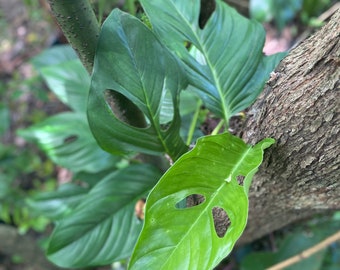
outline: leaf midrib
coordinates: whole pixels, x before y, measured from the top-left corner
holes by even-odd
[[[172,1],[171,3],[174,8],[180,16],[187,24],[192,31],[193,34],[200,47],[208,65],[213,77],[213,79],[219,95],[222,107],[223,116],[228,126],[229,120],[229,111],[226,105],[223,93],[223,90],[221,89],[220,82],[218,76],[213,68],[213,66],[210,60],[207,56],[209,55],[204,45],[205,44],[201,42],[200,36],[196,34],[190,23],[176,7]],[[200,32],[204,32],[204,28],[203,30],[200,30]],[[215,9],[214,13],[217,12]],[[196,59],[195,60],[197,63]]]
[[[168,262],[173,255],[184,240],[194,228],[197,223],[201,218],[211,207],[210,207],[213,203],[215,200],[216,196],[218,196],[220,192],[220,191],[224,186],[225,184],[229,184],[224,180],[225,178],[224,178],[219,188],[216,190],[215,195],[210,197],[211,198],[204,209],[192,224],[186,232],[179,243],[178,243],[174,249],[168,257],[163,266],[162,269],[166,269],[164,267]],[[247,147],[247,150],[243,153],[241,157],[237,162],[232,171],[228,174],[226,178],[230,177],[234,174],[241,165],[242,162],[246,157],[252,149],[252,147]],[[236,181],[234,180],[232,179],[232,181]],[[248,171],[247,176],[249,173]]]
[[[125,46],[128,50],[131,57],[131,60],[135,68],[136,72],[138,75],[139,80],[143,90],[142,90],[146,107],[147,107],[148,112],[151,117],[150,122],[151,126],[153,127],[156,132],[157,137],[163,147],[164,151],[170,155],[172,153],[171,152],[167,145],[165,140],[162,135],[161,131],[158,124],[156,120],[156,116],[151,109],[150,102],[149,98],[146,92],[146,88],[142,80],[142,76],[135,60],[136,60],[135,54],[133,52],[130,47],[131,46]],[[128,37],[127,36],[125,30],[121,24],[125,37]],[[165,83],[163,79],[163,81],[163,86]],[[125,41],[129,39],[125,38]]]

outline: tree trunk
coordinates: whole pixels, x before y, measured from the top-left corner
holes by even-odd
[[[339,110],[340,97],[339,93],[340,61],[340,10],[338,10],[329,23],[314,35],[294,49],[289,54],[280,64],[266,86],[262,95],[250,109],[251,113],[245,127],[243,137],[247,142],[253,144],[265,137],[271,137],[276,139],[276,144],[266,151],[264,161],[258,173],[255,175],[250,193],[250,208],[248,225],[239,243],[249,242],[302,218],[308,217],[316,213],[340,208],[339,165],[339,148],[340,144],[338,133],[340,125]]]

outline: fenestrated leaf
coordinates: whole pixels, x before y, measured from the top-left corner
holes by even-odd
[[[199,139],[194,149],[180,157],[161,179],[149,195],[146,206],[145,224],[132,256],[129,269],[167,270],[178,269],[211,269],[228,254],[243,231],[246,224],[248,209],[247,189],[238,183],[237,177],[243,175],[249,183],[249,175],[253,175],[262,161],[264,149],[273,144],[273,139],[265,139],[253,147],[247,145],[240,139],[226,133],[218,135],[204,137]],[[230,220],[230,225],[223,237],[218,236],[214,226],[212,211],[215,207],[223,208]],[[196,206],[182,209],[177,205],[193,193],[204,197],[204,202]]]
[[[88,73],[84,67],[81,63],[79,59],[76,59],[41,68],[40,71],[50,90],[54,92],[61,101],[68,106],[73,110],[77,112],[85,113],[86,111],[88,94],[90,85],[90,77]]]
[[[178,93],[185,85],[185,80],[180,66],[176,60],[145,25],[134,17],[115,9],[106,20],[102,28],[96,54],[88,105],[88,116],[91,129],[98,142],[103,149],[113,153],[124,153],[130,151],[138,151],[151,154],[166,152],[174,158],[185,152],[186,146],[179,136],[180,120],[178,109]],[[107,98],[112,92],[117,92],[133,103],[146,118],[147,127],[139,127],[130,125],[123,121],[119,115],[115,112]],[[161,110],[168,91],[172,99],[173,113],[172,121],[165,127],[160,124]],[[125,108],[117,108],[123,115]]]
[[[154,0],[140,0],[152,24],[154,30],[163,42],[181,58],[189,75],[189,83],[194,86],[209,109],[220,117],[228,121],[231,116],[244,109],[250,105],[262,90],[264,84],[270,73],[278,63],[284,54],[278,54],[268,57],[263,55],[262,50],[265,38],[265,33],[262,26],[255,21],[251,21],[243,17],[220,0],[216,0],[216,8],[203,29],[198,28],[200,1],[166,0],[162,1]],[[192,45],[190,51],[185,47],[188,43]]]
[[[160,171],[149,165],[140,164],[138,165],[132,165],[124,169],[118,170],[107,176],[96,185],[70,215],[58,223],[51,237],[48,248],[47,253],[49,259],[56,264],[62,267],[79,267],[109,264],[116,260],[126,258],[131,254],[132,250],[142,226],[142,222],[135,215],[134,210],[137,200],[147,195],[146,194],[158,180],[160,176]]]
[[[120,158],[111,155],[100,148],[93,137],[88,126],[86,115],[67,112],[50,117],[43,121],[26,129],[18,131],[18,134],[27,140],[35,141],[56,164],[69,169],[73,172],[78,172],[82,171],[95,173],[113,166]]]

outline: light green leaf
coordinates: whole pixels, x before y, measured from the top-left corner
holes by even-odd
[[[50,66],[57,65],[61,63],[66,62],[73,60],[78,59],[78,57],[76,53],[72,48],[70,45],[57,45],[45,50],[41,53],[34,57],[31,61],[35,68],[39,70],[44,67]]]
[[[153,154],[165,152],[175,159],[181,154],[186,151],[186,147],[179,135],[180,119],[178,108],[179,91],[186,86],[182,70],[176,60],[145,25],[134,17],[115,9],[106,20],[102,28],[96,54],[88,105],[88,115],[90,127],[100,146],[108,152],[117,153],[125,153],[131,151],[138,151]],[[134,126],[127,124],[122,118],[132,108],[115,108],[111,101],[113,93],[128,101],[135,111],[141,112],[145,116],[146,127],[138,125]],[[173,110],[161,116],[164,106],[170,107],[164,103],[172,103]],[[173,119],[166,125],[162,125],[161,121],[170,119],[169,114]]]
[[[142,5],[152,24],[154,30],[163,42],[181,58],[189,77],[189,83],[195,87],[207,107],[214,113],[228,122],[229,118],[233,115],[249,106],[256,98],[261,91],[265,82],[268,78],[270,73],[284,55],[280,54],[267,57],[262,54],[265,37],[265,33],[263,27],[255,21],[251,21],[243,17],[220,0],[216,0],[216,9],[213,13],[203,29],[199,28],[198,22],[200,6],[200,0],[187,1],[177,0],[141,0]],[[190,51],[185,47],[188,43],[192,45]]]
[[[146,206],[145,224],[133,254],[129,269],[167,270],[178,269],[211,269],[221,261],[231,250],[243,231],[247,222],[248,206],[247,189],[238,183],[237,177],[241,175],[250,181],[248,175],[253,175],[262,161],[263,150],[273,143],[273,139],[265,139],[253,147],[247,145],[240,139],[226,133],[218,135],[204,137],[199,139],[194,149],[180,157],[161,179],[149,195]],[[215,207],[223,208],[230,220],[231,224],[223,237],[218,236],[214,226],[214,221],[212,212]],[[204,197],[204,202],[194,207],[180,208],[179,203],[189,196],[196,194]]]
[[[137,200],[144,197],[147,193],[158,180],[160,176],[160,172],[156,169],[148,165],[139,164],[141,165],[132,165],[124,169],[118,170],[107,176],[96,185],[70,215],[58,223],[52,235],[47,252],[48,258],[54,263],[62,267],[81,267],[95,265],[102,265],[109,264],[116,260],[127,258],[131,254],[132,250],[142,226],[142,222],[135,215],[134,210]]]
[[[41,68],[40,71],[43,77],[51,91],[53,91],[62,102],[77,112],[85,113],[86,111],[88,94],[90,85],[90,77],[88,73],[84,67],[81,63],[79,59],[69,61],[60,63],[60,64],[53,65]]]
[[[100,148],[93,137],[90,130],[85,115],[67,112],[56,115],[48,118],[42,122],[23,130],[19,130],[18,134],[27,140],[35,141],[55,163],[76,173],[81,171],[94,173],[114,166],[115,164],[120,158],[111,155]]]

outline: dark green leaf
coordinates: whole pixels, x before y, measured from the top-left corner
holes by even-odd
[[[57,225],[50,241],[47,253],[50,260],[56,264],[63,267],[80,267],[94,265],[102,265],[111,263],[116,260],[126,258],[131,255],[132,250],[142,226],[142,222],[137,218],[134,212],[135,205],[138,199],[143,198],[146,194],[158,180],[160,176],[159,171],[148,165],[133,165],[124,169],[116,171],[106,177],[102,180],[93,188],[82,202],[77,206],[75,210]]]
[[[180,123],[178,108],[179,91],[184,87],[183,73],[176,60],[145,25],[137,19],[118,10],[114,10],[104,23],[99,39],[91,85],[88,107],[88,116],[91,130],[102,148],[112,153],[125,153],[129,151],[139,151],[154,154],[162,152],[166,152],[175,159],[185,151],[186,147],[179,135]],[[114,102],[117,95],[133,103],[133,108],[145,116],[146,127],[139,125],[133,126],[126,123],[123,118],[126,108],[116,108]],[[163,127],[162,122],[169,120],[173,120]],[[174,109],[164,111],[164,106]]]
[[[198,24],[200,1],[166,0],[162,1],[152,0],[140,0],[152,24],[154,30],[163,42],[181,58],[189,75],[189,83],[194,86],[209,109],[220,117],[228,121],[231,116],[244,109],[252,103],[261,91],[270,73],[284,55],[280,54],[267,57],[263,55],[262,50],[265,38],[265,33],[263,27],[255,21],[250,21],[239,14],[220,0],[216,0],[216,9],[213,13],[203,29],[200,29]],[[192,45],[190,51],[185,47],[188,43]]]
[[[273,139],[266,139],[252,147],[246,144],[240,139],[226,133],[219,135],[209,136],[199,139],[194,149],[180,157],[161,179],[149,195],[146,206],[145,224],[131,259],[130,269],[146,269],[150,270],[157,269],[211,269],[229,253],[245,228],[248,210],[247,188],[240,185],[237,179],[240,175],[245,176],[247,182],[251,182],[249,176],[253,175],[262,161],[263,150],[273,143]],[[223,208],[230,220],[231,224],[223,237],[218,236],[214,226],[214,221],[212,212],[215,207]],[[204,196],[204,202],[196,206],[182,209],[179,205],[184,199],[193,194]]]
[[[41,215],[46,217],[52,220],[58,220],[62,218],[73,210],[85,196],[89,190],[87,189],[71,183],[61,185],[57,191],[40,193],[28,198],[26,202],[32,212],[37,215]]]

